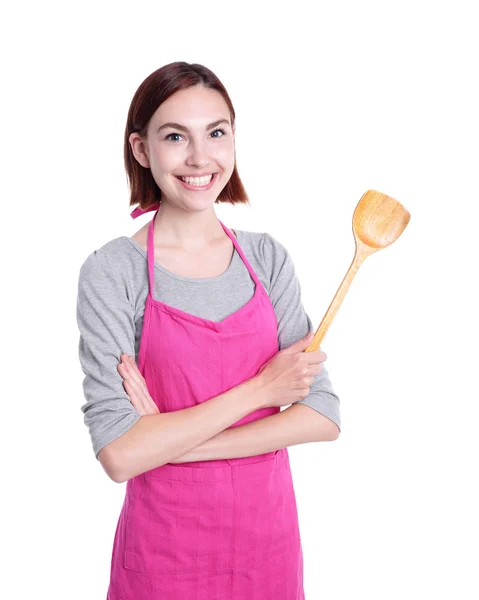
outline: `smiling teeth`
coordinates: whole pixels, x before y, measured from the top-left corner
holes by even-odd
[[[209,175],[211,176],[199,177],[200,178],[192,177],[180,177],[180,179],[187,183],[191,185],[202,186],[204,186],[208,184],[211,180],[213,175]]]

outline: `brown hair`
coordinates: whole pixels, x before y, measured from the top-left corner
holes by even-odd
[[[196,85],[200,85],[215,90],[220,93],[228,105],[232,127],[235,121],[235,112],[229,96],[224,86],[215,74],[203,65],[178,61],[165,65],[152,73],[143,81],[136,91],[129,108],[124,139],[124,160],[127,177],[130,183],[130,207],[138,203],[141,209],[145,209],[156,203],[161,202],[161,191],[154,179],[150,169],[141,166],[134,156],[129,141],[129,136],[134,132],[138,132],[142,137],[146,136],[147,126],[154,113],[163,102],[176,92]],[[250,203],[239,175],[235,161],[234,169],[228,182],[219,195],[215,202],[246,203]]]

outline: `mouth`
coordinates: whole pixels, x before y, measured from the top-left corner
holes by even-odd
[[[216,180],[219,173],[213,173],[207,176],[197,177],[192,177],[174,176],[182,185],[188,189],[195,190],[205,190],[210,189]]]

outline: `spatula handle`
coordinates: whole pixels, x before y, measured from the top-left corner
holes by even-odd
[[[327,310],[315,334],[312,343],[303,351],[310,352],[318,350],[336,314],[340,307],[353,279],[362,263],[370,252],[364,245],[360,244],[356,246],[356,252],[352,262],[330,305]]]

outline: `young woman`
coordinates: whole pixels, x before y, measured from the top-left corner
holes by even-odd
[[[303,600],[303,561],[297,511],[287,447],[296,444],[337,439],[340,429],[339,401],[323,365],[325,352],[304,352],[311,341],[312,324],[302,305],[300,288],[291,258],[283,245],[270,234],[228,229],[215,215],[215,202],[248,203],[235,163],[235,114],[230,98],[218,78],[203,65],[174,62],[155,71],[140,85],[131,103],[126,126],[124,154],[131,192],[132,217],[154,210],[153,218],[131,237],[117,237],[89,255],[80,269],[77,310],[86,403],[82,408],[97,458],[113,481],[128,483],[114,539],[108,600]]]

